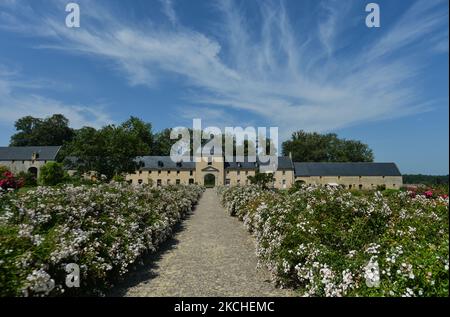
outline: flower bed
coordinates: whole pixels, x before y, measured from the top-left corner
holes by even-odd
[[[81,186],[41,187],[21,193],[7,192],[0,193],[0,296],[51,296],[65,294],[100,294],[109,287],[114,279],[127,272],[129,265],[137,260],[143,253],[154,251],[158,245],[171,235],[173,226],[196,204],[203,190],[200,186],[175,186],[153,189],[149,187],[134,187],[130,185],[117,183],[92,186]],[[66,277],[65,266],[71,262],[80,266],[80,288],[67,288],[65,282]]]
[[[343,189],[304,186],[295,192],[285,192],[265,191],[256,187],[219,188],[223,204],[231,214],[244,221],[245,227],[254,234],[257,244],[257,253],[261,264],[268,268],[274,281],[282,287],[292,287],[305,296],[448,296],[449,275],[448,270],[449,252],[448,197],[428,198],[424,195],[411,195],[407,192],[391,192],[385,195],[379,192],[353,194]]]

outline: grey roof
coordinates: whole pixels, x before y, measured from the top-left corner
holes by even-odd
[[[173,162],[169,156],[143,156],[141,157],[137,157],[136,161],[140,162],[144,165],[140,168],[143,170],[195,170],[195,162],[181,162],[179,163]],[[225,169],[238,170],[254,170],[258,168],[257,162],[244,162],[240,163],[236,162],[225,162]],[[289,157],[278,157],[278,170],[293,170],[294,168],[292,161]]]
[[[136,161],[140,162],[144,165],[140,168],[143,170],[195,170],[195,162],[178,162],[180,163],[175,162],[168,156],[143,156],[138,158],[137,156]]]
[[[38,154],[37,160],[41,161],[48,160],[55,160],[57,154],[61,148],[61,146],[25,146],[23,147],[0,147],[0,161],[7,161],[18,160],[16,161],[25,160],[31,160],[34,152]]]
[[[253,170],[258,168],[258,164],[255,162],[226,162],[225,165],[225,169],[236,170]],[[292,160],[288,157],[280,157],[282,156],[278,157],[278,170],[293,170],[294,168]],[[260,163],[260,165],[265,165],[262,163]]]
[[[325,163],[294,162],[295,172],[295,176],[401,176],[401,173],[395,163],[372,163],[366,162],[344,163]]]

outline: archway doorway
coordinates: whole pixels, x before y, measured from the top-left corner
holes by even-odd
[[[216,181],[215,182],[216,178],[213,174],[206,174],[204,177],[204,186],[208,188],[210,188],[215,187]]]
[[[33,175],[35,176],[33,177],[37,177],[38,171],[39,170],[35,167],[30,167],[28,170],[29,173]]]

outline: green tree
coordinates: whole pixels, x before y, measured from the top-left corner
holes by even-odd
[[[56,162],[49,162],[45,164],[45,165],[41,167],[40,171],[39,180],[39,184],[42,185],[49,186],[53,186],[63,182],[65,178],[65,172],[63,168],[63,164]]]
[[[26,187],[33,187],[37,185],[37,182],[36,175],[32,173],[28,172],[23,172],[23,171],[17,174],[17,178],[22,179],[23,181],[23,186]]]
[[[272,173],[261,173],[257,171],[255,175],[256,176],[249,176],[248,178],[252,184],[260,186],[264,188],[268,188],[268,185],[273,183],[274,181],[274,177]]]
[[[78,130],[73,140],[65,150],[65,163],[71,169],[76,169],[80,174],[93,171],[105,176],[108,180],[112,179],[115,175],[134,172],[139,166],[135,159],[138,156],[150,154],[149,140],[150,134],[145,131],[145,126],[148,130],[150,126],[142,123],[144,122],[131,119],[120,126],[112,125],[106,126],[99,130],[87,127]]]
[[[178,141],[176,140],[171,140],[170,137],[171,129],[167,128],[155,134],[154,139],[153,145],[151,150],[151,154],[153,155],[160,156],[169,156],[172,145],[176,143]]]
[[[293,161],[308,162],[373,162],[373,151],[365,144],[359,141],[342,139],[338,138],[336,134],[331,133],[327,134],[311,133],[303,131],[298,131],[293,133],[291,139],[282,143],[283,154],[286,155],[292,154]]]
[[[124,122],[121,126],[126,132],[131,134],[139,140],[140,144],[139,148],[142,149],[141,153],[138,153],[138,155],[142,156],[151,154],[151,148],[154,142],[154,137],[152,133],[152,125],[149,123],[147,123],[136,117],[129,117],[131,118]]]
[[[15,127],[18,132],[11,137],[10,146],[56,146],[64,144],[71,141],[75,133],[74,130],[69,127],[69,120],[60,114],[55,114],[50,117],[44,119],[28,116],[18,119],[15,123]]]

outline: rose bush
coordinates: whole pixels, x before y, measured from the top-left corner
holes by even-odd
[[[55,296],[63,294],[77,295],[82,294],[102,294],[117,277],[126,273],[130,264],[134,262],[145,253],[153,251],[166,239],[171,235],[173,227],[197,202],[204,189],[195,185],[184,186],[180,185],[161,188],[152,188],[144,186],[134,187],[127,184],[112,183],[89,186],[80,186],[66,185],[58,187],[40,187],[24,192],[0,192],[0,296]],[[66,273],[65,268],[68,263],[74,263],[80,266],[81,280],[80,288],[67,288],[65,284]]]
[[[238,217],[255,236],[260,264],[267,267],[276,283],[283,287],[292,287],[305,296],[448,296],[449,275],[448,271],[449,253],[448,196],[432,198],[426,194],[413,197],[407,192],[396,191],[385,194],[380,192],[352,193],[344,189],[308,186],[302,186],[295,192],[263,190],[255,186],[219,188],[223,203],[231,215]]]
[[[0,191],[4,191],[10,189],[10,190],[14,190],[22,187],[23,185],[23,179],[22,179],[15,177],[13,173],[7,170],[0,169]]]

